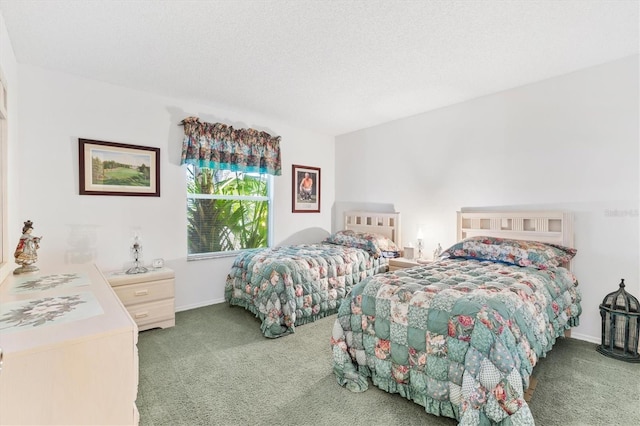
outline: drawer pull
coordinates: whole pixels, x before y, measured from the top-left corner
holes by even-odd
[[[148,316],[148,312],[142,312],[140,313],[136,313],[135,316],[136,319],[143,318]]]
[[[134,292],[134,295],[137,296],[143,296],[148,295],[148,289],[143,289],[145,290],[138,290]]]

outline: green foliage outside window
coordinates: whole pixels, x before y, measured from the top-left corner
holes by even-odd
[[[187,169],[188,195],[187,206],[189,254],[198,254],[239,250],[249,248],[268,247],[269,197],[269,180],[267,175],[220,170],[202,169],[189,165]]]

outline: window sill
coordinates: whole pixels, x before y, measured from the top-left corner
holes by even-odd
[[[236,257],[241,251],[239,250],[237,251],[227,251],[223,252],[213,253],[193,254],[187,255],[187,262],[194,261],[217,259],[223,258]]]

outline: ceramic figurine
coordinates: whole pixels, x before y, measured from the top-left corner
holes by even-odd
[[[38,267],[33,264],[37,261],[37,250],[42,237],[36,237],[32,235],[33,229],[33,222],[29,220],[23,223],[24,224],[19,242],[14,253],[15,262],[21,266],[13,271],[14,274],[19,274],[39,271]]]
[[[436,248],[433,253],[433,259],[435,260],[439,258],[442,253],[442,248],[440,244],[439,242]]]

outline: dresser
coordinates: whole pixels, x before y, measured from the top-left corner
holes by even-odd
[[[101,272],[93,265],[80,266],[74,265],[29,274],[7,277],[0,286],[0,346],[3,358],[0,373],[0,424],[5,425],[138,425],[139,417],[135,402],[137,396],[138,376],[137,327]]]
[[[165,267],[161,268],[149,268],[148,272],[137,274],[127,274],[121,271],[107,273],[106,278],[131,316],[136,323],[140,331],[156,328],[167,328],[175,325],[175,306],[174,297],[175,275],[173,270]]]

